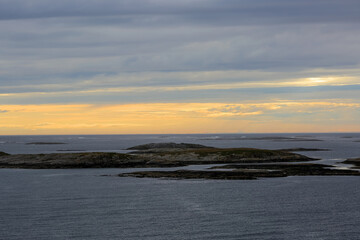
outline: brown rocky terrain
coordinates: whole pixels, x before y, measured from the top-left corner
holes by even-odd
[[[129,154],[96,152],[84,153],[63,153],[41,154],[17,154],[11,155],[4,153],[0,153],[0,167],[5,168],[108,168],[113,167],[118,168],[141,167],[172,167],[203,164],[234,163],[253,163],[286,162],[313,161],[314,159],[298,154],[276,150],[270,150],[243,148],[237,148],[225,149],[205,147],[201,145],[189,144],[162,143],[160,148],[158,144],[144,146],[143,144],[130,149],[142,149]],[[152,146],[157,148],[150,148]]]

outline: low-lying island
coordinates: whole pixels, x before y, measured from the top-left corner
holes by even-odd
[[[288,150],[273,150],[246,148],[214,148],[196,144],[182,143],[150,143],[129,148],[130,153],[110,153],[106,152],[68,153],[34,154],[8,154],[0,151],[0,168],[22,168],[45,169],[72,168],[148,168],[179,167],[191,165],[228,164],[223,166],[216,166],[211,169],[197,170],[189,170],[183,169],[175,171],[142,171],[120,174],[121,177],[147,177],[158,178],[195,179],[254,179],[266,177],[275,177],[321,175],[347,175],[360,176],[360,171],[350,170],[335,169],[328,165],[309,163],[303,163],[318,160],[300,154],[294,153]]]

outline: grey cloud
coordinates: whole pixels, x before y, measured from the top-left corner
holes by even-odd
[[[344,101],[351,99],[352,102],[360,103],[359,96],[360,85],[353,85],[354,86],[318,87],[298,87],[264,88],[233,89],[219,90],[197,90],[175,91],[153,91],[129,93],[125,92],[120,94],[116,93],[112,93],[100,94],[96,93],[92,94],[76,94],[68,95],[62,94],[46,96],[46,95],[12,97],[11,96],[5,97],[0,97],[1,104],[30,104],[55,103],[91,103],[95,104],[100,103],[133,103],[156,102],[204,102],[202,103],[211,102],[237,103],[253,101],[258,102],[262,102],[273,101],[281,99],[289,101],[310,101],[336,99],[340,102],[344,99]]]
[[[37,0],[0,0],[0,92],[63,91],[74,89],[94,89],[104,87],[143,86],[169,86],[199,84],[203,82],[216,83],[266,80],[271,81],[293,77],[308,77],[320,75],[315,73],[307,74],[301,73],[304,69],[325,68],[323,75],[327,75],[326,69],[339,68],[357,69],[360,64],[360,32],[359,28],[360,12],[360,2],[353,0],[338,1],[334,0],[311,1],[283,0],[241,0],[187,0],[181,1],[159,0],[65,0],[59,1]],[[151,93],[142,97],[138,94],[120,96],[73,96],[67,99],[59,97],[46,100],[53,101],[89,101],[93,99],[97,101],[145,101],[150,99],[159,101],[175,99],[179,100],[199,98],[206,95],[202,100],[214,98],[218,101],[227,98],[228,91],[213,92],[209,90],[200,92],[187,92],[164,94],[163,98]],[[183,72],[204,72],[216,70],[223,71],[237,70],[262,71],[275,72],[272,76],[226,78],[222,77],[215,78],[205,77],[196,79],[182,76]],[[175,76],[167,77],[156,76],[157,72],[173,72]],[[145,74],[151,76],[146,78],[136,78],[135,74]],[[109,80],[112,76],[124,76],[120,79]],[[235,100],[239,91],[232,92]],[[247,98],[257,98],[255,94]],[[38,101],[45,101],[44,97]]]
[[[169,71],[251,70],[288,71],[310,68],[334,68],[356,67],[360,62],[359,58],[360,52],[360,32],[356,24],[338,25],[299,25],[295,27],[291,25],[224,28],[199,28],[195,27],[152,29],[93,28],[84,29],[76,27],[70,31],[74,34],[58,34],[64,31],[64,27],[51,25],[41,29],[37,24],[30,24],[30,37],[20,37],[27,33],[24,27],[18,31],[12,31],[9,38],[4,37],[0,41],[2,52],[0,59],[0,81],[9,85],[29,82],[36,83],[78,82],[100,75],[113,75],[126,72]]]
[[[190,1],[154,0],[66,0],[59,1],[35,0],[2,0],[0,3],[0,19],[46,18],[63,17],[90,17],[121,16],[126,18],[117,19],[128,23],[131,22],[145,24],[164,23],[164,20],[168,20],[167,23],[177,24],[179,22],[187,22],[207,24],[208,23],[227,24],[243,22],[247,24],[252,22],[255,23],[268,23],[269,21],[280,22],[286,21],[297,22],[350,21],[360,21],[359,9],[360,3],[355,0],[341,0],[343,1],[331,0],[316,1],[306,0],[301,1],[293,0],[260,0],[256,1],[250,0],[228,0],[224,1],[218,0],[194,0]]]

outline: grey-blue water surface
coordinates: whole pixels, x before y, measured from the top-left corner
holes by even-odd
[[[124,178],[103,175],[113,175],[134,169],[54,169],[50,170],[0,169],[0,239],[351,239],[360,239],[360,179],[356,177],[295,177],[263,179],[253,181],[243,180],[228,181],[222,180],[179,180]],[[141,135],[85,136],[0,136],[0,151],[12,153],[23,153],[56,152],[60,150],[120,151],[133,145],[151,142],[190,142],[222,147],[254,147],[271,149],[297,147],[327,148],[332,150],[325,152],[304,152],[306,155],[320,157],[326,161],[333,162],[350,157],[360,157],[360,134],[311,134],[311,136],[302,136],[294,134],[282,135],[240,135]],[[247,137],[280,136],[318,139],[323,141],[235,140],[243,136]],[[66,142],[64,145],[25,145],[29,142],[47,142]]]

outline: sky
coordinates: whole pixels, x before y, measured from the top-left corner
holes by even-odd
[[[360,132],[360,1],[356,0],[221,0],[64,0],[60,1],[40,0],[0,0],[0,135],[47,134],[106,134],[237,133],[312,132]]]

